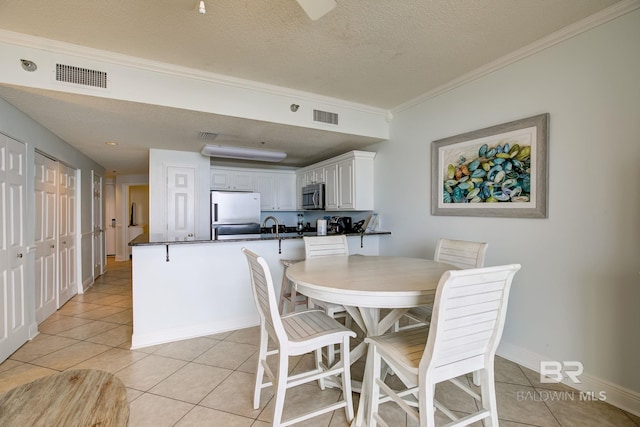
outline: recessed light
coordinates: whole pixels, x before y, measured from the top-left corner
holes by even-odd
[[[116,146],[119,144],[116,142],[112,141],[108,141],[104,143],[111,146]]]

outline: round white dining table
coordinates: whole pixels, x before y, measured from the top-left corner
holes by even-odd
[[[298,292],[311,298],[342,305],[368,337],[383,334],[393,326],[409,308],[432,303],[440,278],[445,271],[459,269],[451,265],[421,258],[351,255],[353,256],[333,256],[313,258],[293,264],[287,270],[287,276],[292,282]],[[350,352],[352,364],[366,354],[366,345],[363,341]],[[361,395],[359,408],[353,425],[358,426],[362,424],[364,418],[362,412],[366,406],[367,396]],[[384,318],[380,319],[380,309],[390,309]],[[361,390],[367,390],[364,384]]]

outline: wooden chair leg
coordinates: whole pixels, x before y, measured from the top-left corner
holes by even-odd
[[[283,310],[285,301],[287,298],[288,289],[286,289],[290,286],[290,282],[286,276],[286,271],[287,267],[285,266],[283,271],[283,275],[281,287],[280,294],[278,309],[281,314],[284,314]],[[290,308],[291,310],[291,305]]]
[[[273,426],[281,426],[285,399],[287,388],[288,366],[288,356],[281,353],[278,353],[279,362],[277,378],[275,386],[275,398],[274,411]]]
[[[289,281],[289,287],[288,285],[290,297],[289,302],[289,312],[295,312],[297,303],[297,293],[294,285]]]
[[[260,404],[260,398],[263,380],[264,380],[264,374],[265,372],[263,362],[264,360],[266,362],[268,347],[268,336],[266,330],[261,326],[261,332],[259,353],[258,364],[256,372],[256,378],[254,392],[254,396],[253,403],[254,409],[258,409]]]

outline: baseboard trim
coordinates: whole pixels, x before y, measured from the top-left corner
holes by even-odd
[[[31,340],[36,337],[39,333],[39,329],[36,320],[29,325],[28,331],[29,337],[28,339]]]
[[[567,379],[563,379],[562,383],[579,391],[592,393],[598,397],[602,391],[606,397],[606,402],[610,404],[635,415],[640,416],[640,393],[610,382],[601,379],[585,371],[580,376],[581,383],[576,384]],[[553,360],[553,358],[540,355],[518,346],[503,341],[498,348],[497,355],[539,373],[540,371],[540,361],[546,361]]]
[[[217,334],[255,326],[259,325],[259,318],[255,316],[209,323],[197,326],[190,326],[187,328],[179,328],[169,329],[158,332],[146,334],[135,333],[135,325],[132,337],[131,350],[188,339]]]
[[[85,293],[94,283],[94,281],[92,277],[89,278],[83,281],[82,286],[82,293]]]

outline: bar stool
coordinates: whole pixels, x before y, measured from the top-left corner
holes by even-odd
[[[289,259],[281,259],[280,261],[284,268],[279,303],[279,310],[281,314],[284,314],[284,307],[285,301],[288,301],[288,312],[295,312],[296,306],[299,305],[308,305],[308,299],[306,296],[297,294],[295,288],[287,277],[286,272],[288,267],[297,262],[302,261],[301,259],[287,260]]]

